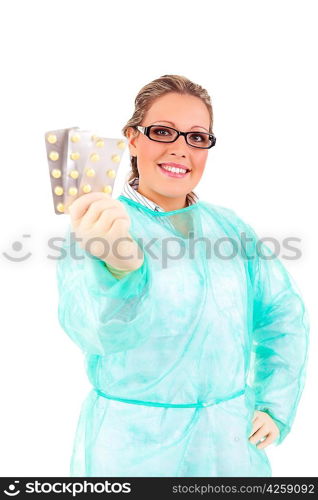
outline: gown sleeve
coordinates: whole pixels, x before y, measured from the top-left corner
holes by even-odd
[[[107,263],[105,263],[106,267],[110,270],[111,274],[118,279],[121,279],[128,274],[129,274],[130,271],[124,270],[120,270],[114,267]]]
[[[103,261],[93,256],[80,247],[72,237],[73,232],[68,228],[62,247],[61,257],[57,262],[56,271],[58,291],[58,317],[59,323],[68,336],[87,354],[105,355],[134,348],[142,343],[148,338],[149,332],[147,327],[152,316],[153,309],[149,296],[152,281],[147,253],[144,251],[144,261],[141,267],[119,278],[115,277],[107,267]]]
[[[246,225],[247,231],[252,237],[254,243],[259,242],[254,248],[253,277],[253,321],[252,344],[252,384],[255,394],[255,409],[266,412],[271,416],[280,430],[280,434],[273,444],[277,445],[281,444],[291,429],[299,402],[304,386],[307,368],[309,336],[309,318],[300,292],[295,282],[275,253],[270,250],[268,246],[258,240],[257,236],[251,227]]]

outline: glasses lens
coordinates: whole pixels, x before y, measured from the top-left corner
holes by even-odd
[[[150,138],[157,141],[164,142],[170,142],[176,139],[177,134],[175,131],[168,127],[160,126],[151,126],[150,131]]]
[[[208,134],[199,132],[193,132],[189,134],[188,135],[188,142],[193,146],[199,147],[203,147],[205,148],[210,146],[212,142],[210,139]]]

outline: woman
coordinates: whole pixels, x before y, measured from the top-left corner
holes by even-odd
[[[192,476],[271,476],[272,471],[264,448],[272,443],[279,445],[290,431],[304,384],[307,357],[309,325],[306,311],[296,285],[279,260],[263,245],[260,252],[256,233],[230,209],[199,200],[193,190],[203,175],[209,150],[215,143],[211,102],[208,94],[202,87],[181,76],[165,75],[142,88],[135,101],[135,113],[122,130],[129,143],[132,173],[121,195],[115,200],[102,193],[91,193],[80,196],[70,207],[71,226],[65,246],[66,256],[58,263],[59,320],[62,327],[85,354],[87,373],[93,387],[83,404],[78,424],[71,463],[71,476]]]

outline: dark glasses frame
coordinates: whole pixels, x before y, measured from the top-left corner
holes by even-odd
[[[188,140],[188,135],[191,134],[196,133],[196,131],[184,132],[179,131],[171,127],[169,127],[162,125],[153,125],[149,126],[135,126],[135,128],[139,130],[141,132],[151,140],[158,142],[171,143],[176,141],[179,137],[180,136],[184,136],[186,143],[190,146],[195,148],[204,149],[208,149],[212,148],[215,144],[216,142],[216,138],[214,134],[210,134],[205,132],[198,132],[197,130],[197,133],[208,135],[210,140],[212,141],[210,145],[206,147],[198,146],[193,146],[195,145],[189,143]],[[154,139],[150,137],[150,132],[152,127],[161,127],[165,129],[169,129],[174,131],[178,133],[175,139],[167,141],[167,140]]]

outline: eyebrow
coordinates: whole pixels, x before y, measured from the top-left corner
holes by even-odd
[[[208,129],[207,129],[204,127],[196,125],[195,125],[193,126],[192,126],[190,130],[194,128],[202,128],[208,132],[209,133]],[[169,123],[175,127],[175,124],[173,122],[165,120],[157,120],[160,122],[164,122]]]

